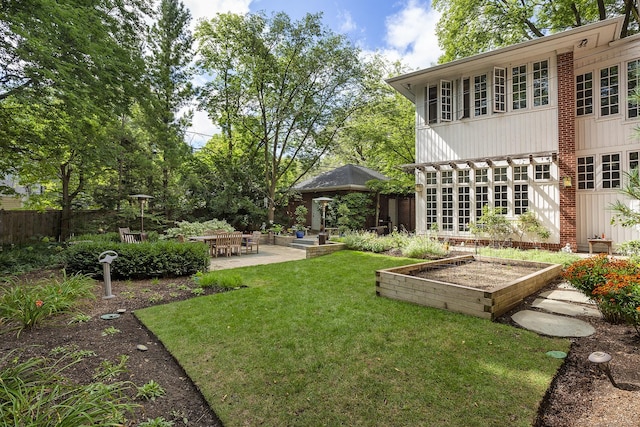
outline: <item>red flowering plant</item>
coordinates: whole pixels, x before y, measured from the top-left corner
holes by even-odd
[[[626,322],[634,326],[638,332],[640,324],[640,311],[636,309],[640,306],[640,267],[626,260],[610,259],[605,254],[578,261],[572,264],[563,271],[563,278],[594,301],[603,315],[604,319],[611,323],[619,323]]]

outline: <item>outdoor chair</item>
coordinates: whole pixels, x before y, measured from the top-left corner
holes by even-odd
[[[231,234],[227,233],[221,233],[223,234],[218,234],[215,240],[211,241],[211,245],[212,255],[217,258],[219,254],[220,255],[225,254],[226,256],[230,256]]]
[[[240,232],[235,232],[230,235],[231,236],[229,246],[229,251],[228,255],[232,255],[232,254],[236,253],[241,256],[242,240],[242,233]]]
[[[245,249],[245,254],[248,254],[250,250],[252,253],[254,246],[256,250],[256,253],[259,253],[259,244],[262,233],[259,231],[254,231],[251,236],[252,237],[248,237],[244,243]]]

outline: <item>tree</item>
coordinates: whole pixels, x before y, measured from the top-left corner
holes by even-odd
[[[625,19],[622,37],[638,32],[639,27],[638,6],[637,0],[492,0],[433,0],[433,6],[443,14],[436,28],[440,46],[445,50],[439,62],[445,62],[516,43],[619,15],[623,15]]]
[[[151,136],[155,159],[159,163],[161,171],[160,197],[153,201],[162,206],[167,217],[171,218],[173,210],[180,205],[181,191],[177,191],[177,179],[176,174],[186,156],[190,154],[189,148],[184,139],[184,132],[190,123],[190,114],[178,118],[178,111],[189,104],[195,94],[192,85],[193,70],[190,65],[193,58],[193,37],[188,27],[192,16],[180,0],[161,0],[158,9],[159,20],[152,25],[147,38],[150,53],[147,57],[148,77],[152,96],[144,104],[147,120],[148,130]]]
[[[234,144],[244,143],[243,152],[250,158],[260,155],[265,194],[269,203],[268,220],[273,222],[275,206],[281,197],[277,190],[290,188],[332,148],[340,131],[350,116],[363,102],[363,70],[358,57],[358,50],[342,36],[336,35],[321,25],[321,15],[307,15],[300,21],[292,23],[286,14],[280,12],[268,18],[262,14],[237,15],[227,14],[199,24],[196,34],[202,56],[199,65],[203,71],[212,75],[213,79],[204,89],[201,102],[222,130],[232,156]]]

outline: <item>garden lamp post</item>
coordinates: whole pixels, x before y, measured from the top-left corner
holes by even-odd
[[[132,195],[129,197],[136,199],[140,202],[140,206],[141,228],[141,235],[144,231],[144,203],[149,199],[153,198],[153,197],[149,195],[139,194],[135,194],[137,195]]]

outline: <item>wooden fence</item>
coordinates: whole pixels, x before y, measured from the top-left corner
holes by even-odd
[[[58,210],[51,210],[42,212],[26,210],[0,210],[0,245],[27,243],[44,237],[48,237],[56,240],[60,240],[60,227],[62,212]],[[109,217],[112,213],[101,211],[74,211],[72,214],[70,230],[74,233],[79,234],[85,229],[86,224],[97,219]]]

